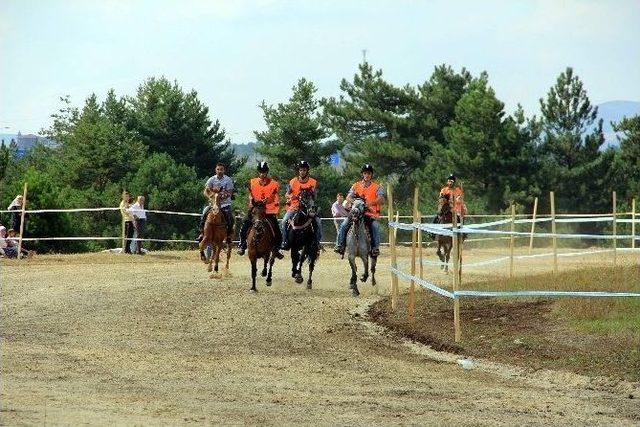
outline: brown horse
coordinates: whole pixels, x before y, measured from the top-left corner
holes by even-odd
[[[224,272],[224,276],[230,276],[229,264],[231,253],[231,245],[226,245],[227,233],[227,226],[224,215],[221,210],[219,200],[219,193],[215,193],[210,199],[211,208],[208,212],[203,232],[203,237],[200,243],[199,248],[202,255],[207,246],[212,246],[212,254],[208,261],[204,262],[208,264],[207,271],[209,272],[216,271],[210,275],[210,278],[221,278],[218,269],[221,250],[226,246],[227,256],[225,268]],[[215,266],[212,265],[215,259]]]
[[[253,201],[252,218],[252,225],[247,238],[247,242],[248,256],[251,263],[252,286],[250,290],[257,293],[256,283],[257,267],[257,260],[261,258],[265,261],[261,273],[262,277],[266,277],[266,285],[271,287],[272,279],[272,268],[276,257],[275,253],[277,249],[275,239],[275,232],[273,228],[279,225],[273,224],[266,216],[266,208],[264,202]]]
[[[453,240],[451,236],[447,236],[439,234],[435,237],[438,245],[436,253],[441,261],[441,268],[446,273],[448,273],[448,265],[453,244]],[[441,195],[438,201],[437,215],[439,224],[452,224],[452,212],[449,195]]]

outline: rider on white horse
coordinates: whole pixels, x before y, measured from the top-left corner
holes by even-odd
[[[384,202],[384,188],[372,180],[373,179],[374,169],[370,164],[366,164],[361,168],[362,180],[354,183],[351,188],[346,198],[348,203],[352,203],[355,196],[364,199],[366,204],[365,222],[369,228],[371,236],[371,255],[375,257],[379,255],[380,236],[380,229],[378,219],[380,216],[381,206]],[[352,221],[349,215],[341,225],[338,234],[336,247],[334,251],[344,256],[346,242],[346,235]]]

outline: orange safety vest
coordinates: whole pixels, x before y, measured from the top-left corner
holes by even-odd
[[[454,200],[454,211],[460,215],[466,214],[466,207],[463,202],[462,198],[464,193],[460,187],[456,187],[452,188],[445,186],[440,190],[440,195],[449,195],[450,200]]]
[[[287,196],[287,205],[291,208],[297,208],[299,205],[299,201],[297,198],[300,194],[302,189],[310,189],[315,192],[317,186],[317,182],[314,178],[308,177],[307,181],[303,183],[299,181],[298,177],[295,177],[289,181],[290,192]]]
[[[365,187],[364,186],[361,180],[353,184],[354,193],[360,196],[363,196],[368,206],[368,209],[365,213],[365,215],[375,219],[379,218],[380,214],[381,208],[379,204],[373,204],[378,198],[378,192],[380,187],[376,182],[371,182],[369,186]]]
[[[250,180],[250,193],[253,200],[259,201],[266,200],[266,214],[279,214],[279,195],[278,197],[279,186],[278,182],[270,178],[266,178],[266,184],[262,186],[260,178],[254,178]]]

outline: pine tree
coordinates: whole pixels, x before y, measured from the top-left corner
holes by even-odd
[[[558,200],[557,205],[562,209],[586,211],[600,211],[607,208],[609,198],[607,194],[611,189],[610,178],[613,152],[600,152],[604,140],[602,129],[602,119],[597,120],[597,107],[591,105],[582,82],[569,66],[558,78],[555,85],[549,90],[546,100],[540,99],[544,136],[541,146],[546,181],[549,185],[548,189],[555,190]]]

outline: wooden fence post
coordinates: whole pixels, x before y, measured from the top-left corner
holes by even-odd
[[[552,190],[550,193],[551,217],[551,221],[552,231],[551,229],[553,235],[552,239],[553,249],[553,272],[556,273],[558,272],[558,262],[556,230],[556,221],[555,202],[554,193]]]
[[[389,227],[389,237],[391,257],[391,263],[392,267],[397,269],[396,237],[396,228]],[[391,273],[391,286],[390,290],[391,300],[391,307],[392,311],[395,311],[397,307],[398,285],[398,278],[396,273]],[[393,218],[393,197],[391,184],[387,186],[388,202],[388,218],[390,224]],[[398,219],[396,215],[396,223]]]
[[[538,201],[538,197],[535,197],[532,218],[531,231],[530,235],[529,250],[529,254],[533,253],[532,252],[535,227],[537,211]]]
[[[632,212],[631,217],[632,221],[631,232],[632,235],[631,248],[635,248],[635,239],[636,229],[635,225],[636,213],[636,200],[634,197],[632,200]]]
[[[412,278],[410,282],[408,308],[408,318],[413,320],[415,312],[415,280],[414,278],[416,274],[416,257],[417,235],[417,230],[414,225],[412,230],[411,271]],[[413,222],[414,224],[418,222],[418,208],[419,188],[417,185],[414,190],[413,209]]]
[[[613,263],[615,267],[617,264],[617,223],[616,218],[617,212],[617,208],[616,191],[613,191],[612,196],[612,216],[613,220],[612,222],[613,244]]]
[[[19,234],[18,249],[17,259],[20,259],[22,251],[22,244],[25,225],[25,214],[27,202],[27,197],[28,185],[25,181],[23,192],[23,197],[21,213],[21,218]]]
[[[510,238],[510,256],[509,275],[510,279],[514,277],[514,257],[515,241],[515,237],[513,233],[515,232],[515,206],[512,201],[511,206],[511,220],[510,229],[511,233]]]
[[[459,267],[460,256],[459,247],[459,240],[458,233],[455,232],[457,228],[457,215],[454,210],[452,217],[453,245],[452,252],[453,250],[453,267],[454,271],[453,280],[454,304],[454,332],[455,342],[460,342],[461,338],[460,313],[460,303],[459,298],[455,294],[458,290],[460,277],[459,272],[460,272]]]
[[[422,229],[418,229],[418,248],[419,270],[419,277],[422,281],[423,277],[423,264],[422,260],[423,254]],[[418,216],[420,224],[422,223],[422,217],[421,212],[418,211]]]

